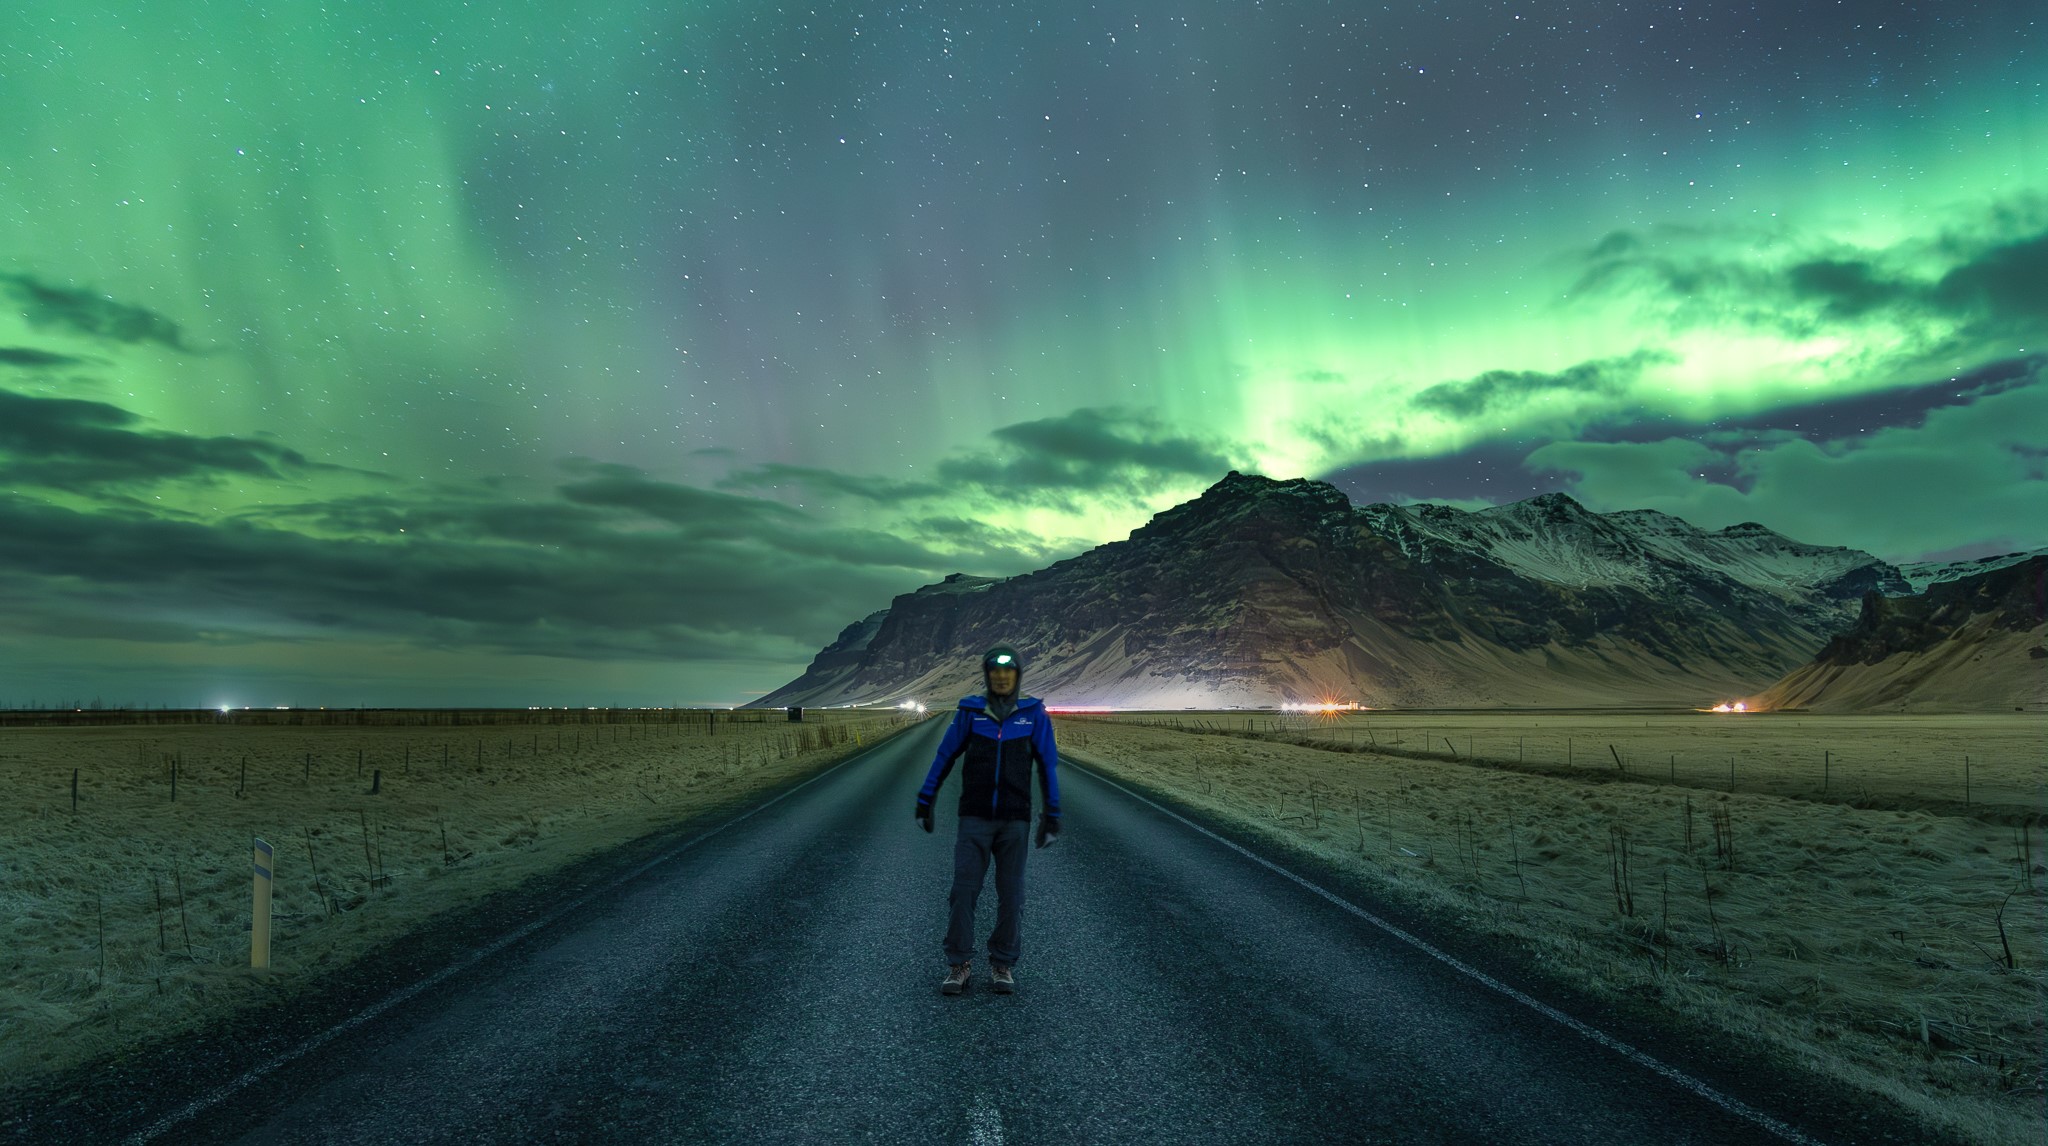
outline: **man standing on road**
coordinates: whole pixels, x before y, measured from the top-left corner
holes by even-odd
[[[992,855],[995,861],[999,921],[988,942],[994,991],[1007,995],[1015,990],[1012,970],[1020,954],[1020,919],[1024,898],[1025,839],[1031,815],[1031,765],[1035,759],[1045,805],[1035,839],[1040,849],[1057,839],[1061,824],[1057,777],[1057,753],[1050,721],[1039,698],[1020,695],[1022,664],[1019,654],[1005,645],[987,651],[982,664],[987,693],[962,698],[917,798],[916,818],[926,832],[933,832],[933,801],[955,761],[964,754],[949,922],[943,946],[950,971],[940,987],[947,996],[961,993],[970,977],[975,909]]]

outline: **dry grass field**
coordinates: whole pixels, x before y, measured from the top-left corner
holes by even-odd
[[[2048,724],[2039,715],[1837,716],[1796,713],[1714,714],[1489,714],[1363,711],[1333,714],[1203,713],[1130,713],[1113,717],[1122,723],[1231,734],[1249,730],[1260,737],[1410,758],[1455,761],[1565,778],[1619,778],[1727,792],[1776,795],[1904,810],[1941,810],[2015,823],[2048,812]]]
[[[1393,900],[1519,950],[1542,968],[1615,1002],[1731,1036],[1735,1044],[1809,1065],[1854,1089],[1887,1097],[1978,1142],[2043,1142],[2048,963],[2040,830],[2048,757],[2038,716],[1917,718],[1364,714],[1329,720],[1227,712],[1061,717],[1061,742],[1075,759],[1352,872]],[[1971,756],[1971,802],[1963,803],[1961,763]],[[1736,758],[1736,787],[1727,790],[1728,757]]]
[[[702,813],[715,812],[843,758],[907,723],[900,715],[812,711],[797,725],[779,713],[721,713],[714,729],[699,712],[684,723],[247,727],[223,726],[0,727],[0,901],[6,932],[0,955],[0,1079],[22,1084],[149,1040],[186,1031],[298,990],[443,912]],[[252,836],[275,847],[271,970],[255,974],[249,968]]]

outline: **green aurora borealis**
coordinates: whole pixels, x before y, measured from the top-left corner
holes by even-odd
[[[1371,12],[1339,3],[818,6],[398,2],[91,6],[21,0],[0,25],[0,699],[245,705],[738,703],[787,681],[842,626],[945,573],[1015,574],[1115,538],[1235,469],[1332,480],[1355,499],[1489,504],[1561,488],[1598,510],[1657,507],[1711,528],[1746,520],[1897,561],[2048,545],[2048,72],[2035,5],[1440,4]]]

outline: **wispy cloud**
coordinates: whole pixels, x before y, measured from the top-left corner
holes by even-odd
[[[1163,481],[1211,481],[1231,465],[1225,449],[1138,412],[1098,408],[995,429],[985,450],[949,457],[929,482],[866,477],[816,467],[766,466],[740,471],[714,490],[663,480],[632,466],[566,458],[560,480],[415,482],[348,470],[370,487],[346,494],[312,478],[339,470],[278,441],[166,433],[113,403],[0,392],[0,471],[16,490],[0,496],[0,587],[45,602],[36,625],[0,620],[0,629],[44,639],[61,632],[123,634],[142,641],[372,641],[588,660],[784,659],[900,594],[951,572],[1021,572],[1091,543],[1024,525],[1018,512],[1074,499],[1145,495]],[[261,500],[209,516],[134,492],[229,477],[261,484]],[[790,482],[860,497],[874,520],[824,513],[746,491]]]
[[[1415,408],[1456,418],[1470,418],[1519,408],[1539,399],[1563,397],[1577,404],[1595,403],[1605,408],[1636,386],[1647,367],[1677,362],[1677,356],[1665,350],[1643,349],[1627,356],[1583,362],[1560,371],[1490,370],[1470,379],[1436,384],[1416,394],[1410,401]]]
[[[1040,496],[1061,491],[1141,498],[1169,482],[1183,483],[1190,479],[1216,480],[1240,463],[1230,443],[1170,426],[1152,412],[1118,407],[1083,407],[1064,415],[1003,426],[991,432],[991,450],[980,456],[951,456],[938,463],[938,474],[948,482],[981,487],[1002,496]]]
[[[842,473],[824,468],[776,463],[767,463],[737,471],[714,483],[720,488],[761,490],[797,486],[819,493],[836,493],[886,505],[940,498],[951,492],[951,487],[937,483],[900,480]]]
[[[34,328],[55,329],[93,339],[127,344],[152,343],[183,352],[193,352],[180,325],[162,313],[83,289],[50,284],[26,273],[0,274],[0,289],[13,299],[21,316]]]
[[[1214,481],[1243,462],[1235,443],[1170,425],[1153,412],[1117,407],[1084,407],[1059,416],[1009,424],[990,430],[984,446],[957,451],[937,461],[934,481],[850,474],[819,467],[772,463],[738,469],[715,483],[719,488],[741,490],[800,488],[816,494],[841,494],[880,506],[1001,503],[1052,506],[1070,505],[1074,494],[1143,495],[1166,483],[1184,484],[1189,478]]]
[[[1896,561],[1965,546],[2024,548],[2048,543],[2048,472],[2043,471],[2041,442],[2048,442],[2048,375],[2034,358],[2028,384],[1987,386],[1948,405],[1925,408],[1916,417],[1866,431],[1839,425],[1830,437],[1778,429],[1730,430],[1629,441],[1557,441],[1535,449],[1526,457],[1527,468],[1563,486],[1595,509],[1655,508],[1711,528],[1754,519],[1802,541],[1855,546]]]
[[[168,480],[236,475],[277,479],[315,467],[297,450],[266,440],[219,436],[203,437],[143,429],[137,415],[107,403],[67,398],[42,398],[0,390],[0,476],[19,484],[75,490],[87,486],[137,484]]]
[[[1873,246],[1761,227],[1668,227],[1612,232],[1583,254],[1573,296],[1642,302],[1672,328],[1741,328],[1796,339],[1888,329],[1895,354],[1910,356],[1957,351],[2021,332],[2048,334],[2048,204],[2025,200],[1981,212],[1982,217],[1946,232]]]
[[[328,538],[244,519],[221,522],[176,521],[137,513],[89,512],[0,495],[0,529],[10,540],[0,555],[0,576],[38,581],[53,605],[89,592],[100,617],[131,615],[161,625],[181,620],[192,630],[238,627],[274,638],[327,639],[373,634],[430,647],[477,647],[581,659],[731,657],[754,641],[784,652],[787,642],[814,638],[903,589],[903,570],[817,545],[778,546],[776,537],[718,541],[674,531],[609,530],[603,517],[566,528],[561,506],[552,507],[553,529],[527,534],[501,527],[517,507],[473,506],[483,524],[467,530]]]
[[[84,365],[91,361],[85,358],[28,347],[0,347],[0,365],[11,366],[26,369],[42,369]]]

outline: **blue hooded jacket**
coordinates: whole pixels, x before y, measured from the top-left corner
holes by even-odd
[[[930,806],[956,760],[964,756],[959,815],[998,819],[1031,819],[1031,764],[1036,761],[1046,815],[1057,819],[1060,813],[1057,777],[1057,753],[1051,721],[1039,697],[1019,697],[1013,711],[1000,723],[988,709],[984,695],[962,697],[917,798],[920,806]]]

